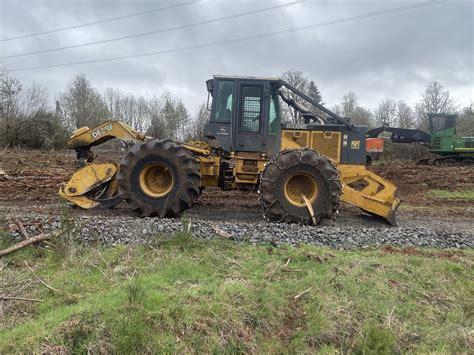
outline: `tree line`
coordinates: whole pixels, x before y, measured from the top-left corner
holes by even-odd
[[[205,103],[201,104],[197,111],[191,114],[181,98],[166,91],[150,97],[127,93],[115,88],[107,88],[102,94],[95,88],[84,74],[75,75],[69,82],[65,90],[52,100],[43,86],[36,84],[26,87],[16,78],[4,71],[0,73],[1,114],[0,119],[0,146],[4,148],[9,147],[52,149],[64,149],[67,138],[74,130],[83,126],[92,127],[107,119],[118,120],[126,123],[138,131],[157,138],[169,138],[183,141],[203,139],[203,128],[210,115]],[[349,92],[344,95],[339,103],[330,108],[343,117],[350,118],[353,123],[365,125],[369,127],[384,125],[406,128],[428,129],[427,112],[459,113],[458,132],[463,135],[474,135],[474,117],[472,104],[463,108],[458,107],[450,93],[441,83],[434,81],[427,84],[417,103],[412,107],[402,100],[384,98],[373,111],[361,106],[355,93]],[[281,77],[318,103],[324,104],[322,96],[315,82],[299,70],[287,70]],[[299,113],[282,103],[282,111],[285,120],[298,123],[300,119]],[[318,115],[323,114],[299,97],[289,93],[290,97],[306,106]]]

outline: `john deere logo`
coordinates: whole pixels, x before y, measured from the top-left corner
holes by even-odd
[[[96,130],[91,132],[91,134],[94,139],[104,135],[108,132],[113,130],[112,124],[107,124],[107,125]]]

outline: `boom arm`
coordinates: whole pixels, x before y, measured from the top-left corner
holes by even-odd
[[[375,138],[379,136],[383,132],[391,132],[391,141],[395,143],[410,143],[419,142],[423,144],[429,145],[431,142],[431,135],[419,130],[411,129],[398,128],[394,127],[384,126],[372,129],[367,132],[367,138]]]
[[[70,149],[75,149],[77,154],[77,161],[93,161],[93,155],[90,149],[93,146],[99,145],[115,138],[127,143],[142,143],[148,138],[143,134],[136,131],[131,127],[124,123],[116,121],[108,120],[92,128],[87,127],[87,126],[77,129],[68,140],[67,144]]]
[[[145,135],[136,131],[131,127],[124,123],[116,121],[108,120],[95,127],[91,128],[87,127],[87,126],[77,129],[68,140],[67,144],[70,149],[75,149],[81,147],[85,147],[89,148],[104,143],[109,140],[116,138],[128,143],[137,143],[144,142],[146,138]]]
[[[302,92],[290,84],[280,79],[281,84],[291,91],[293,92],[307,101],[320,110],[327,114],[336,121],[341,124],[345,125],[353,131],[358,131],[356,127],[347,119],[340,116],[318,103],[307,95]]]

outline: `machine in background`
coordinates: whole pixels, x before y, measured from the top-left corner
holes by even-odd
[[[474,161],[474,137],[458,137],[456,133],[456,122],[458,117],[456,114],[434,113],[429,113],[428,117],[430,132],[429,134],[420,130],[389,127],[381,127],[369,130],[367,133],[367,139],[375,139],[383,132],[391,132],[390,140],[395,143],[418,143],[429,146],[430,152],[438,156],[430,158],[423,158],[416,163],[419,165],[434,165],[438,166],[447,165],[472,165]]]

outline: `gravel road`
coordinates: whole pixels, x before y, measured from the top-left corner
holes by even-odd
[[[461,229],[452,224],[434,223],[432,228],[429,224],[412,223],[398,227],[391,227],[379,221],[366,225],[359,223],[352,223],[350,219],[326,221],[325,225],[315,226],[306,226],[271,223],[258,221],[253,223],[236,221],[207,220],[190,218],[176,219],[141,218],[125,216],[78,215],[73,218],[72,236],[81,244],[90,245],[140,244],[149,242],[160,236],[172,234],[181,231],[188,231],[197,239],[225,238],[239,242],[255,244],[264,243],[275,245],[287,244],[292,245],[309,244],[329,247],[335,249],[353,249],[379,247],[384,245],[425,247],[445,249],[449,248],[474,249],[474,236],[470,222],[461,223]],[[49,214],[26,214],[15,216],[21,219],[31,234],[38,233],[40,229],[46,231],[61,228],[61,219],[59,215],[53,217]],[[14,231],[9,234],[15,238],[20,238],[19,232]]]

